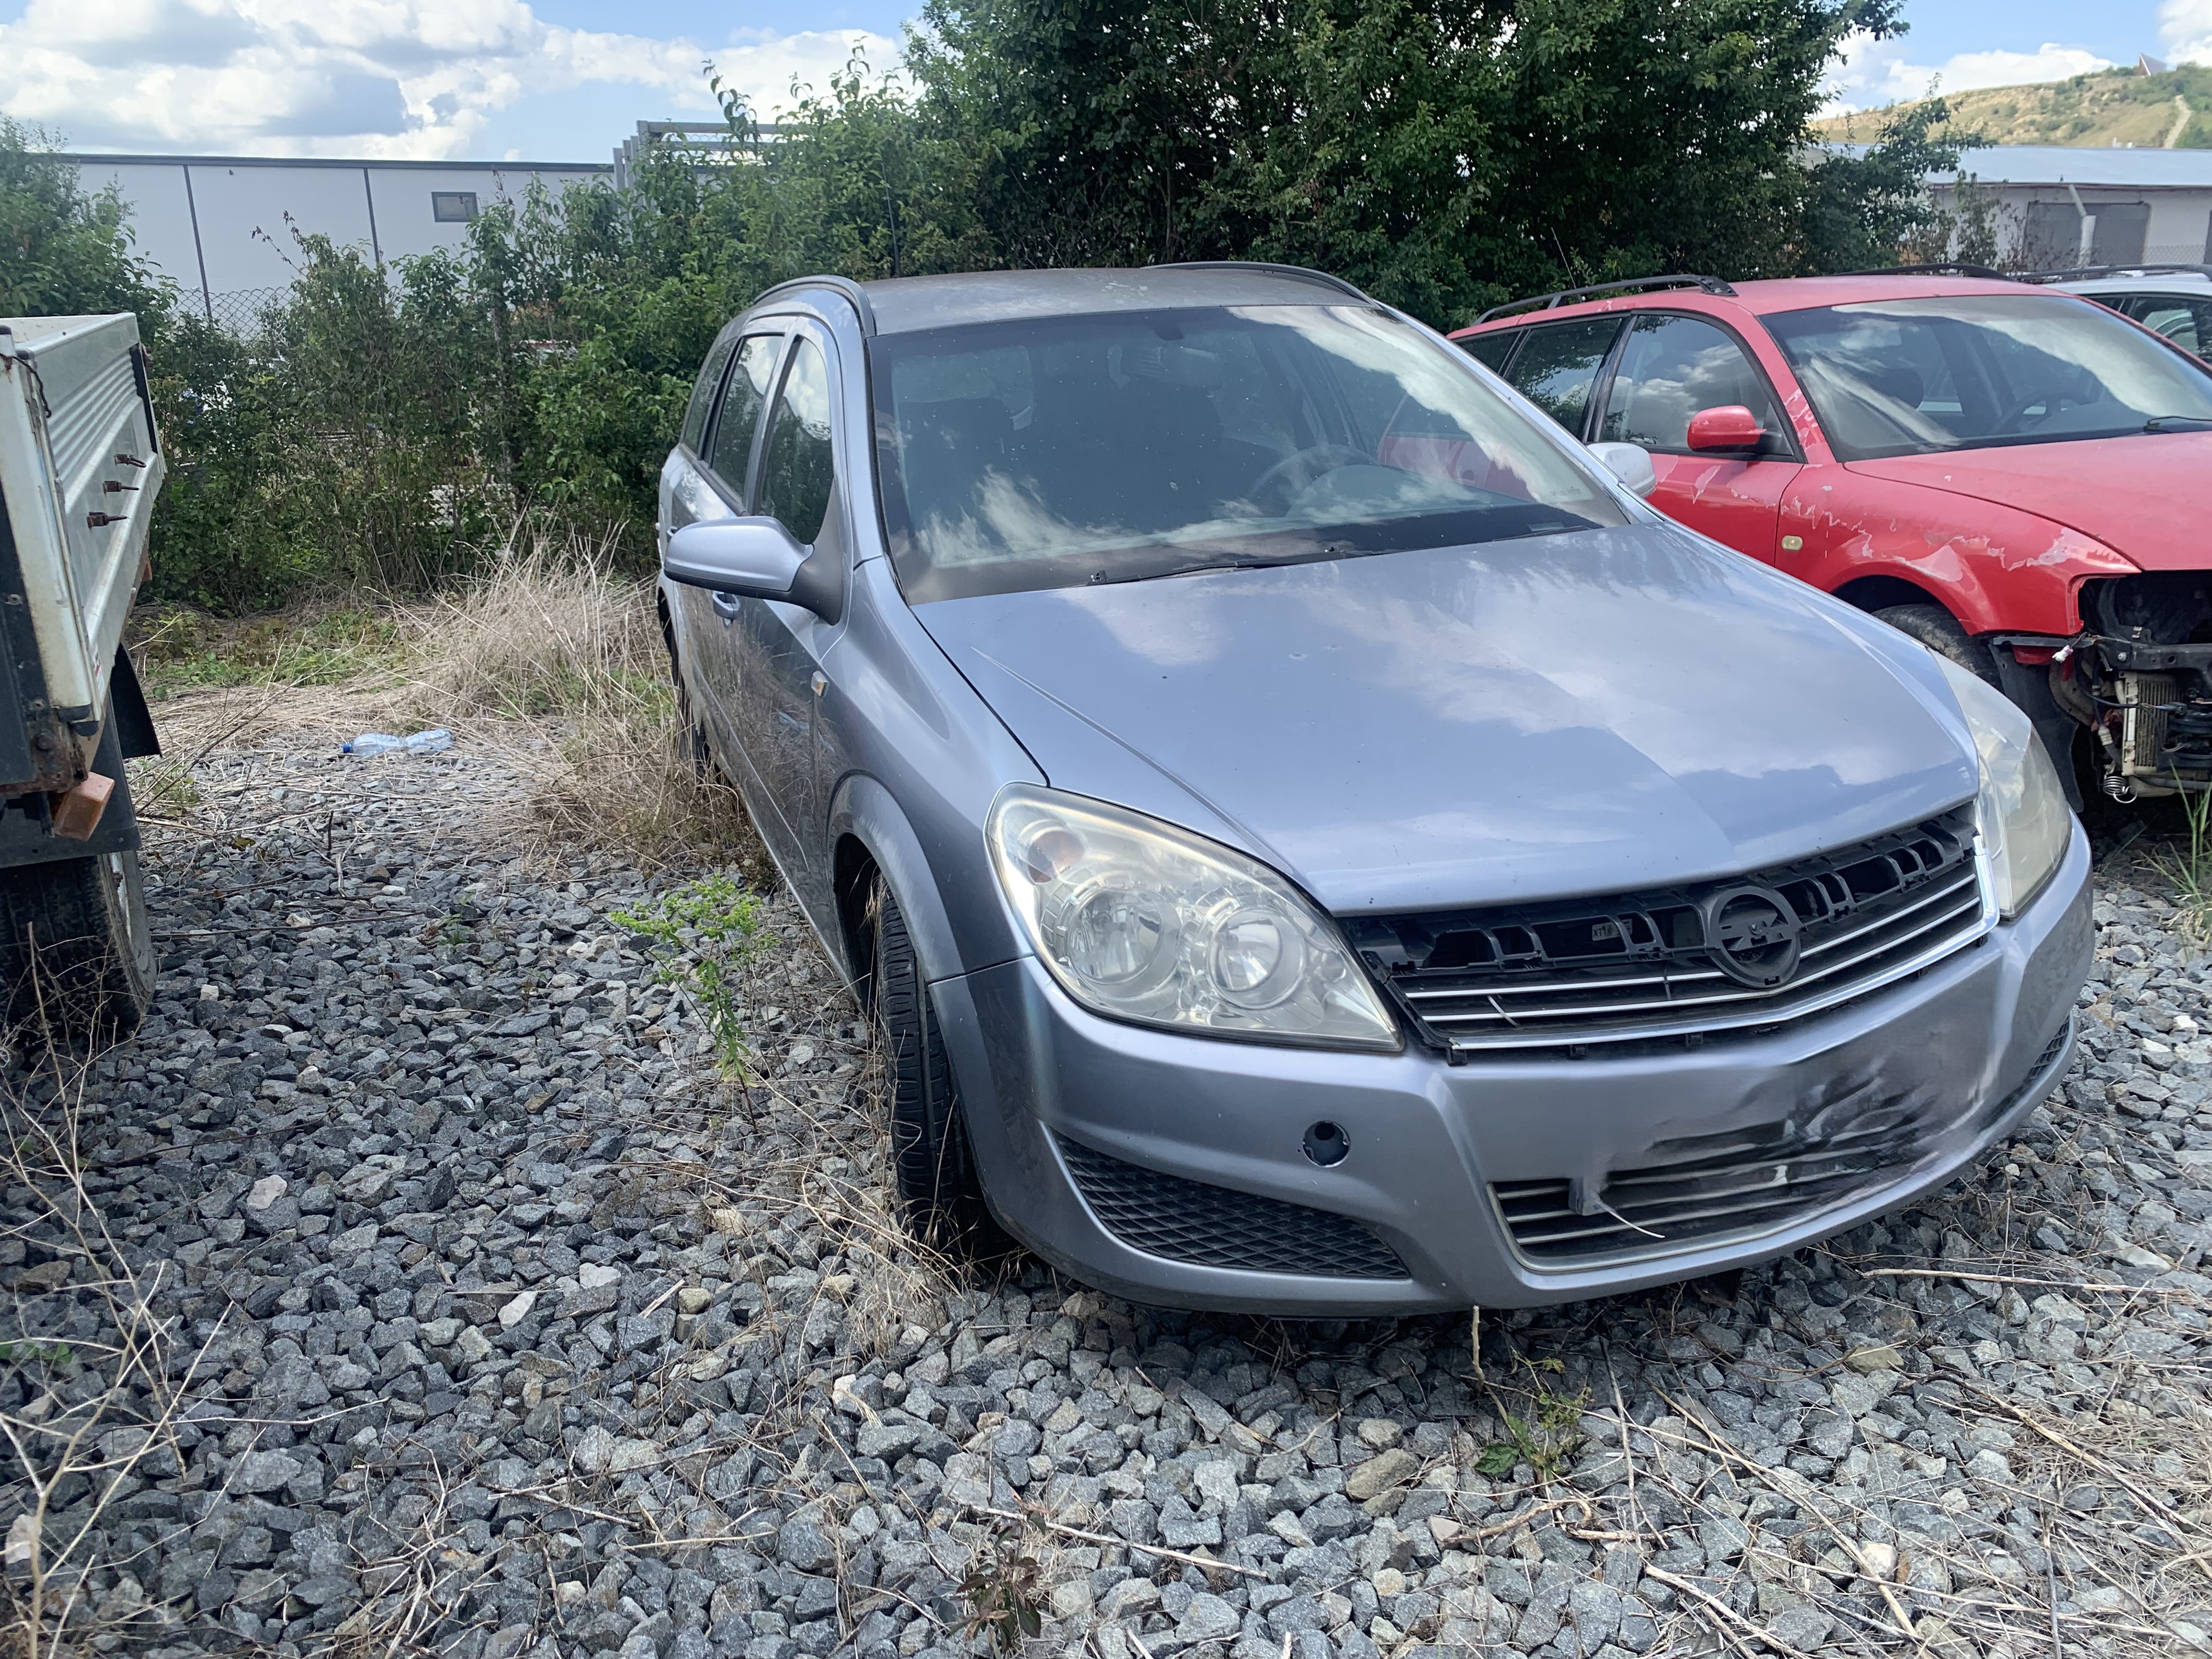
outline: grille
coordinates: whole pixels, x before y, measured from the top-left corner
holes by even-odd
[[[1522,1256],[1537,1266],[1580,1265],[1664,1253],[1692,1244],[1776,1227],[1904,1176],[1921,1158],[1944,1121],[1922,1097],[1847,1091],[1799,1124],[1788,1121],[1656,1144],[1650,1165],[1613,1171],[1593,1196],[1583,1182],[1558,1179],[1493,1182],[1492,1200]],[[2039,1081],[2065,1049],[2071,1030],[2070,1018],[2047,1043],[2021,1086],[1988,1117],[1993,1121]]]
[[[1068,1139],[1057,1143],[1083,1196],[1109,1231],[1133,1249],[1168,1259],[1229,1269],[1344,1279],[1404,1279],[1408,1273],[1395,1254],[1359,1223],[1347,1217],[1174,1176],[1110,1158]]]
[[[1346,921],[1345,928],[1364,959],[1429,1040],[1461,1054],[1664,1040],[1701,1041],[1706,1033],[1771,1027],[1811,1016],[1919,970],[1977,940],[1993,923],[1974,854],[1972,807],[1834,853],[1728,880],[1546,905]],[[1795,968],[1773,986],[1748,985],[1720,968],[1707,916],[1729,927],[1730,896],[1749,890],[1780,899],[1795,919],[1798,952]],[[1736,938],[1737,961],[1756,970],[1755,939]]]

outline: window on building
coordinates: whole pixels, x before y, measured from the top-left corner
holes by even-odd
[[[475,191],[432,191],[433,220],[437,222],[468,222],[478,216],[478,197]]]

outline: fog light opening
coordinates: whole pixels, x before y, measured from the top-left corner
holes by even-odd
[[[1348,1137],[1341,1127],[1333,1122],[1323,1121],[1311,1124],[1304,1133],[1303,1144],[1305,1155],[1317,1166],[1326,1168],[1340,1164],[1349,1152]]]

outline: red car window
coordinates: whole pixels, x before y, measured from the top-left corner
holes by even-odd
[[[1688,316],[1653,314],[1637,317],[1628,336],[1608,395],[1601,431],[1603,441],[1630,442],[1656,451],[1687,453],[1689,422],[1702,410],[1729,405],[1747,406],[1767,432],[1779,435],[1780,423],[1762,376],[1732,336],[1712,323]]]
[[[1618,316],[1555,324],[1531,328],[1507,375],[1511,384],[1574,435],[1581,438],[1592,387],[1622,325]]]

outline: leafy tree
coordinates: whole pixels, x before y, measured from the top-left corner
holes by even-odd
[[[123,311],[138,312],[143,323],[156,324],[174,304],[174,289],[156,277],[134,252],[125,206],[113,188],[92,194],[82,190],[76,167],[46,158],[53,146],[42,131],[0,115],[0,316],[57,315]]]

